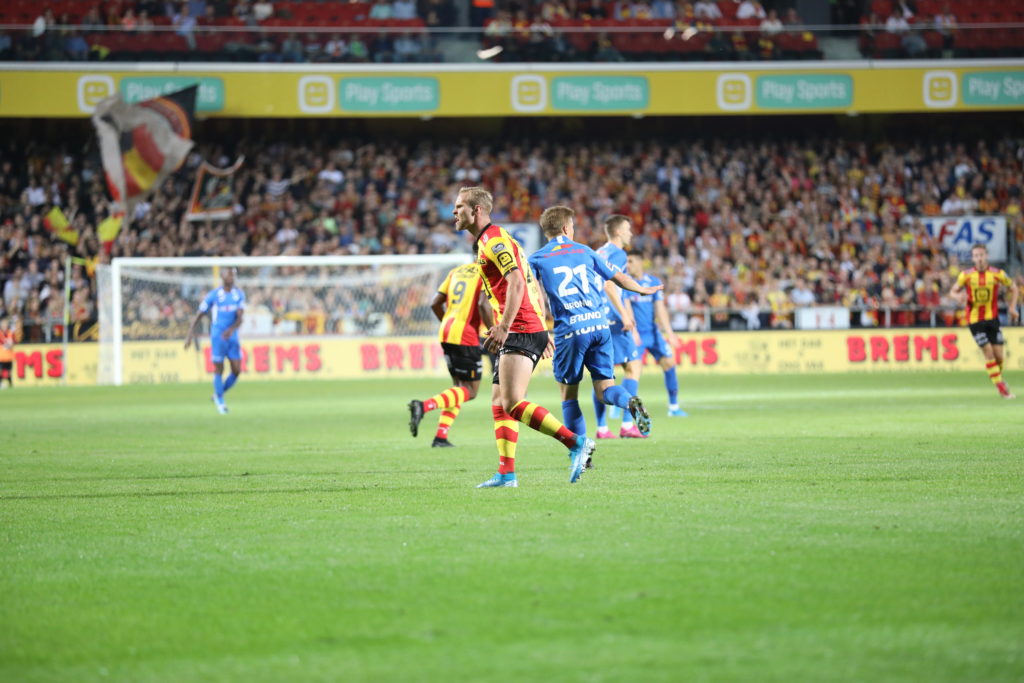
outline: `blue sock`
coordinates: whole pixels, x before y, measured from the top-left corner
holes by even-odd
[[[598,429],[607,428],[606,408],[604,403],[598,399],[596,391],[593,391],[592,393],[597,425]]]
[[[587,426],[578,400],[568,400],[561,403],[562,407],[563,421],[566,427],[578,435],[586,437]]]
[[[629,393],[630,396],[636,396],[638,391],[639,384],[638,380],[626,378],[622,383],[622,388]],[[633,419],[628,411],[623,411],[622,427],[630,427],[633,423]]]
[[[605,389],[604,394],[604,401],[609,405],[614,405],[622,409],[626,413],[628,408],[628,404],[631,397],[628,391],[619,385],[613,385]]]
[[[238,374],[229,374],[229,375],[223,386],[223,392],[226,392],[232,388],[236,382],[238,378]]]
[[[664,371],[664,381],[666,389],[668,393],[668,401],[670,406],[675,406],[678,402],[678,382],[676,368],[674,367]]]
[[[223,397],[224,388],[223,377],[219,373],[214,375],[213,383],[215,395],[218,397]]]

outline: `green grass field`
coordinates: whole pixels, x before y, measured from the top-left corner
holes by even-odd
[[[600,442],[593,469],[576,486],[567,484],[567,458],[556,442],[531,431],[519,440],[519,489],[475,490],[497,467],[488,406],[479,400],[465,407],[451,434],[458,449],[429,449],[436,413],[428,414],[419,440],[408,436],[406,401],[444,389],[442,381],[242,383],[229,395],[230,416],[215,414],[207,385],[18,390],[0,393],[0,534],[0,681],[345,681],[420,680],[597,681],[806,680],[1021,681],[1024,665],[1024,400],[1001,401],[981,370],[976,373],[778,377],[681,377],[688,419],[667,420],[661,380],[646,376],[642,389],[656,422],[651,440]],[[554,380],[538,375],[531,398],[560,413]],[[1024,389],[1019,372],[1009,382]]]

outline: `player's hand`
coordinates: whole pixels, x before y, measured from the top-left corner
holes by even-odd
[[[642,341],[638,331],[635,327],[632,331],[632,335],[635,342],[638,347],[642,346]]]
[[[555,346],[554,335],[549,334],[548,342],[542,354],[542,359],[547,359],[552,357]]]
[[[623,331],[629,332],[634,331],[636,327],[635,320],[632,316],[628,316],[623,319],[622,324]]]
[[[229,340],[232,335],[233,331],[229,329],[223,332],[221,336],[225,341]]]
[[[647,287],[643,287],[643,295],[651,295],[659,291],[664,289],[664,284],[660,284],[656,286]]]
[[[1017,322],[1021,316],[1018,309],[1014,308],[1009,310],[1009,317],[1012,322]]]
[[[189,335],[186,339],[184,345],[184,349],[187,350],[193,345],[194,341],[198,351],[198,343],[196,339],[195,339],[193,335]]]
[[[485,348],[492,353],[497,353],[506,340],[509,334],[509,330],[499,323],[489,330],[484,344]]]

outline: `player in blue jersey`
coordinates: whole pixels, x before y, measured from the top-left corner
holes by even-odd
[[[219,413],[226,414],[228,410],[224,401],[224,395],[236,382],[241,371],[241,349],[237,331],[242,323],[245,304],[245,294],[235,286],[235,269],[231,267],[221,267],[222,286],[209,292],[201,303],[189,329],[185,344],[186,349],[194,342],[198,350],[198,341],[195,334],[200,319],[208,313],[211,317],[211,359],[215,368],[213,381],[214,391],[212,399]],[[226,381],[222,378],[225,357],[229,360],[231,371]]]
[[[674,349],[678,344],[678,340],[673,331],[662,291],[658,291],[652,295],[630,294],[625,295],[631,306],[641,340],[641,350],[651,353],[662,369],[669,403],[668,416],[686,417],[687,413],[680,408],[678,401],[678,382]],[[662,284],[657,277],[644,273],[642,256],[638,253],[632,252],[628,255],[627,272],[641,284],[650,287]]]
[[[661,287],[643,287],[626,273],[616,271],[606,259],[585,245],[573,241],[575,212],[567,206],[555,206],[547,209],[541,214],[540,225],[549,242],[529,257],[529,262],[540,283],[554,321],[555,348],[553,358],[554,375],[561,389],[563,420],[568,428],[579,434],[586,434],[586,423],[578,402],[578,387],[585,369],[589,370],[597,397],[603,404],[616,405],[632,416],[639,431],[645,435],[650,432],[650,420],[640,398],[614,383],[614,358],[613,343],[605,314],[604,283],[608,281],[628,290],[647,295],[657,292]]]
[[[637,394],[641,369],[640,339],[636,332],[634,318],[629,302],[621,298],[618,286],[607,280],[604,287],[606,301],[605,312],[609,322],[614,348],[614,362],[624,370],[623,387],[633,395]],[[617,272],[626,273],[627,253],[632,237],[632,225],[626,216],[617,214],[606,218],[604,229],[608,241],[596,251],[605,258]],[[607,426],[605,405],[594,393],[594,403],[597,426],[596,438],[618,438]],[[624,413],[619,436],[626,438],[643,438],[629,414]]]

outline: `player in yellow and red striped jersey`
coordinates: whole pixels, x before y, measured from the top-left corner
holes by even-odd
[[[950,294],[959,299],[966,293],[965,320],[976,342],[984,353],[987,373],[1003,398],[1011,399],[1015,397],[1010,391],[1002,377],[1004,358],[1004,338],[999,325],[998,310],[1000,289],[1004,287],[1009,292],[1008,312],[1011,323],[1020,317],[1017,308],[1018,290],[1015,284],[1003,270],[988,265],[988,249],[982,244],[977,244],[971,249],[973,268],[960,272]]]
[[[489,305],[481,295],[482,283],[480,271],[475,261],[452,268],[440,285],[430,308],[440,322],[439,335],[449,373],[455,385],[423,401],[414,400],[409,403],[411,432],[414,437],[418,435],[418,427],[426,412],[441,408],[441,414],[432,447],[452,447],[447,434],[460,411],[462,404],[476,397],[482,375],[482,355],[479,333],[481,321],[489,325],[492,321]]]
[[[499,468],[497,474],[477,487],[514,487],[518,485],[514,469],[519,422],[558,440],[570,450],[570,483],[576,482],[594,449],[593,441],[568,429],[545,408],[525,399],[532,372],[540,358],[551,355],[553,344],[547,332],[538,288],[518,242],[502,228],[491,223],[490,214],[493,204],[492,195],[482,187],[467,187],[460,190],[455,203],[454,213],[456,229],[469,231],[476,239],[478,263],[483,279],[483,285],[498,319],[487,335],[485,346],[498,356],[492,380],[492,411],[499,454]]]

